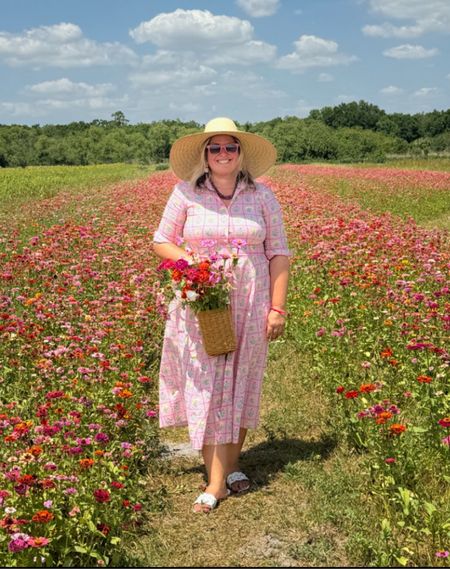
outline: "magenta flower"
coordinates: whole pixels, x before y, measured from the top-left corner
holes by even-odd
[[[9,543],[8,546],[9,551],[16,553],[21,551],[25,549],[30,546],[30,536],[26,534],[22,533],[15,533],[11,535],[12,539]]]
[[[448,558],[450,554],[450,552],[446,550],[440,550],[435,553],[435,555],[436,557],[441,558]]]

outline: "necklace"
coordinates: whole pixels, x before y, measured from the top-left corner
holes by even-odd
[[[222,199],[227,200],[231,200],[233,197],[235,193],[238,183],[238,179],[236,179],[236,183],[234,188],[232,194],[228,196],[221,193],[217,188],[213,182],[211,178],[209,178],[209,181],[219,197]]]

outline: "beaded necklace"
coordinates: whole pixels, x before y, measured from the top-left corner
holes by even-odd
[[[231,195],[227,196],[221,193],[217,188],[213,182],[211,178],[209,178],[209,181],[211,185],[221,199],[227,200],[231,200],[233,198],[237,188],[239,180],[237,176],[235,186]]]

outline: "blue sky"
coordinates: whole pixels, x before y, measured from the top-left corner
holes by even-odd
[[[193,120],[204,123],[214,116],[228,116],[241,122],[253,122],[294,115],[304,117],[313,109],[361,99],[377,105],[388,112],[414,113],[450,108],[450,0],[230,0],[226,1],[84,0],[1,0],[0,25],[0,124],[49,124],[110,118],[113,112],[121,110],[132,123],[169,119]]]

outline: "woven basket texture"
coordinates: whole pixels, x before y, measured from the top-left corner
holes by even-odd
[[[202,311],[198,312],[197,315],[204,344],[205,350],[208,355],[215,356],[228,353],[236,350],[237,344],[232,321],[231,308],[229,305],[227,308]]]

